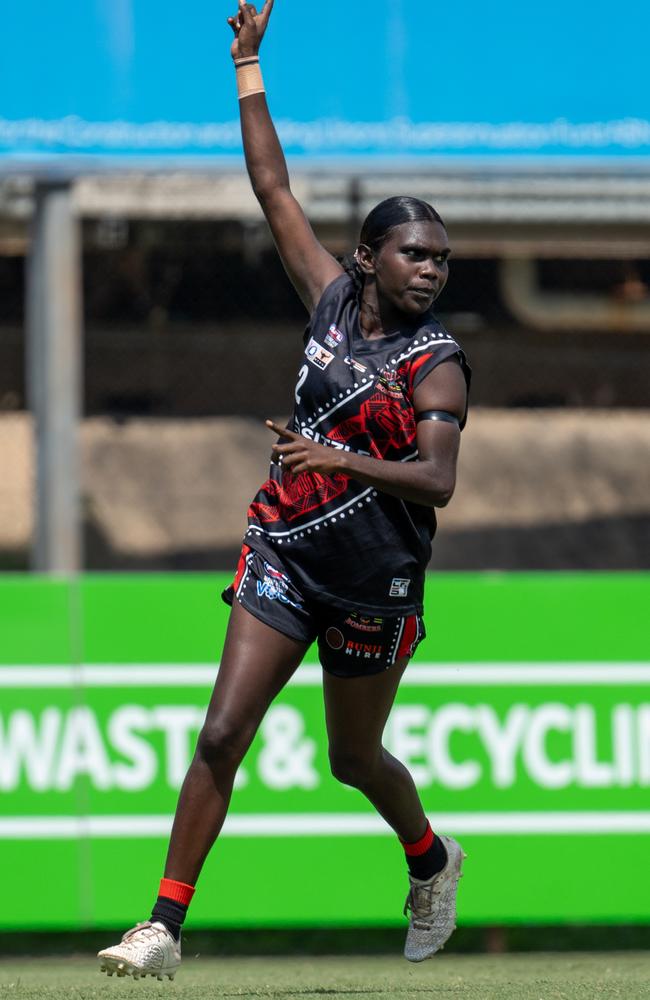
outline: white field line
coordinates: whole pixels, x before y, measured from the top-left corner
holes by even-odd
[[[645,834],[650,832],[650,812],[492,812],[430,814],[432,827],[460,836],[467,834],[481,835],[588,834]],[[0,839],[11,840],[69,839],[167,838],[170,832],[173,817],[169,815],[125,815],[120,816],[67,817],[55,816],[0,818]],[[392,831],[379,816],[355,814],[272,814],[232,815],[227,818],[221,836],[232,837],[375,836],[393,836]]]
[[[650,684],[650,662],[593,662],[543,663],[523,661],[518,663],[414,663],[408,668],[401,681],[401,687],[431,686],[436,687],[458,686],[479,687],[499,685],[516,687],[589,685],[612,686]],[[47,665],[31,666],[0,666],[0,688],[116,688],[133,687],[212,688],[219,664],[106,664],[74,666]],[[289,682],[290,687],[320,687],[323,680],[320,665],[303,664]]]

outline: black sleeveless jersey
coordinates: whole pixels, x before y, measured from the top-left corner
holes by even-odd
[[[285,567],[293,582],[308,598],[343,608],[359,608],[385,615],[422,611],[424,572],[429,560],[436,526],[435,510],[388,496],[341,473],[330,476],[310,473],[290,474],[272,462],[269,476],[249,507],[246,544]],[[324,292],[306,329],[304,358],[297,376],[294,413],[289,427],[315,442],[389,461],[417,461],[416,428],[412,397],[418,383],[442,361],[456,356],[470,385],[470,368],[458,344],[431,314],[424,315],[422,324],[377,340],[363,340],[359,324],[359,305],[353,280],[345,273],[334,280]]]

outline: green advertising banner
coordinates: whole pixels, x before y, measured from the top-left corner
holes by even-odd
[[[496,575],[450,574],[429,577],[427,588],[427,636],[404,677],[383,741],[410,769],[435,829],[458,836],[468,854],[459,905],[461,923],[647,921],[650,917],[645,871],[650,841],[650,669],[647,625],[650,576],[546,574]],[[11,912],[0,914],[0,927],[75,928],[128,925],[147,916],[160,877],[175,804],[214,681],[228,610],[218,598],[226,579],[217,575],[85,577],[75,581],[0,577],[0,847]],[[191,913],[191,926],[389,925],[399,923],[406,886],[400,843],[359,793],[336,782],[329,774],[319,667],[310,655],[271,707],[239,772],[228,821],[202,875]],[[256,892],[241,891],[254,867]],[[615,860],[616,878],[604,878]]]

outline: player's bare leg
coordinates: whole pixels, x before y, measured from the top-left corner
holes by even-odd
[[[408,663],[406,658],[384,672],[367,677],[339,678],[324,672],[324,696],[331,768],[334,776],[343,783],[359,789],[371,802],[403,842],[414,842],[422,836],[427,820],[414,783],[408,769],[382,746],[382,735],[403,673]]]
[[[182,787],[174,821],[165,869],[165,877],[194,885],[205,859],[223,825],[232,792],[236,772],[270,704],[294,673],[306,652],[307,644],[297,642],[259,621],[235,600],[231,614],[221,664],[203,727],[198,740],[195,754]]]
[[[410,889],[406,906],[410,911],[410,921],[404,956],[411,961],[420,961],[431,956],[441,949],[455,928],[457,884],[461,874],[462,848],[451,838],[433,835],[411,775],[405,767],[383,747],[381,740],[400,680],[409,660],[404,659],[382,674],[357,678],[340,678],[324,673],[324,686],[326,714],[332,772],[339,780],[360,790],[394,830],[406,848],[422,845],[432,858],[437,850],[439,859],[430,877],[420,878],[410,876]]]
[[[231,614],[219,672],[193,759],[182,787],[173,825],[165,870],[165,878],[189,889],[194,886],[207,855],[222,827],[229,804],[237,770],[271,702],[291,677],[304,655],[307,645],[287,637],[259,621],[235,601]],[[100,968],[110,975],[141,977],[148,975],[173,978],[181,960],[180,942],[161,921],[153,919],[136,926],[126,933],[120,943],[99,953]]]

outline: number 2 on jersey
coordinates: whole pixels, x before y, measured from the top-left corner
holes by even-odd
[[[298,378],[295,389],[295,396],[296,404],[300,404],[301,401],[300,390],[304,384],[309,372],[308,364],[303,365],[298,374]]]

